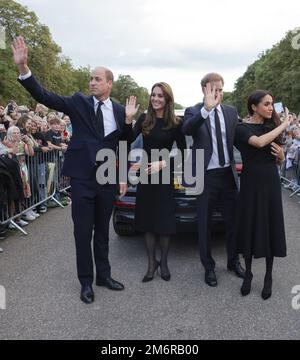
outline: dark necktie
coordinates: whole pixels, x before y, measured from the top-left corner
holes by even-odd
[[[99,129],[102,136],[103,139],[105,135],[104,129],[104,125],[103,114],[101,108],[101,107],[103,104],[103,102],[101,101],[99,101],[96,113],[97,120],[98,120],[97,124],[97,128]]]
[[[225,158],[223,145],[221,127],[220,120],[219,118],[218,111],[219,110],[215,109],[215,125],[216,133],[217,145],[219,161],[219,165],[223,167],[225,164]]]

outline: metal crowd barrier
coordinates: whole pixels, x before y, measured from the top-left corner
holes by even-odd
[[[297,163],[293,163],[292,167],[288,169],[286,169],[287,159],[285,161],[281,169],[281,179],[284,185],[290,186],[288,187],[292,190],[292,194],[291,192],[290,197],[292,197],[298,193],[300,193],[300,147],[298,150],[298,155],[297,159],[298,159]],[[291,173],[293,178],[291,179],[287,178],[287,172]]]
[[[69,183],[69,179],[62,176],[61,172],[64,159],[64,154],[62,151],[52,150],[47,153],[43,153],[42,151],[35,152],[34,156],[18,156],[21,171],[24,177],[28,178],[27,195],[23,200],[15,201],[12,207],[13,200],[9,203],[4,203],[0,212],[0,225],[4,226],[10,223],[23,234],[27,236],[27,232],[20,226],[16,222],[16,220],[27,212],[50,201],[54,202],[63,209],[64,207],[60,200],[60,194],[66,191],[70,187]],[[16,213],[12,214],[12,208],[20,208]]]

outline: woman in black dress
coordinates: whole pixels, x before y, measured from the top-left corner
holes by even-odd
[[[276,162],[284,160],[284,153],[280,145],[282,134],[289,124],[290,120],[287,115],[285,121],[281,123],[278,115],[275,111],[273,105],[273,97],[270,92],[257,90],[248,99],[249,122],[238,124],[236,132],[236,144],[241,153],[243,162],[243,170],[241,176],[237,225],[237,240],[238,252],[244,255],[246,266],[246,275],[240,292],[244,297],[250,293],[253,275],[251,271],[252,258],[266,258],[266,272],[261,297],[265,300],[272,296],[272,279],[273,257],[286,257],[286,244],[281,193],[281,185]]]
[[[160,161],[155,161],[151,160],[151,150],[155,149],[160,150],[165,149],[171,151],[174,141],[176,141],[178,149],[183,151],[186,146],[185,138],[181,131],[181,120],[175,116],[174,107],[174,99],[172,90],[170,86],[163,82],[155,84],[152,88],[150,98],[147,114],[142,114],[137,121],[133,130],[135,139],[141,132],[143,139],[143,149],[148,156],[148,161],[143,169],[144,162],[134,168],[136,169],[141,166],[140,171],[145,171],[148,175],[148,184],[139,183],[137,187],[135,221],[137,230],[144,232],[146,246],[148,258],[148,270],[142,281],[147,282],[152,280],[157,269],[160,265],[162,279],[169,281],[170,277],[167,260],[170,241],[170,236],[176,233],[175,212],[175,205],[172,172],[172,163],[167,158]],[[170,171],[170,181],[166,184],[162,182],[162,169],[166,167],[163,171]],[[161,250],[161,259],[158,261],[155,254],[157,239],[159,239],[159,243]],[[159,173],[159,184],[151,184],[151,174]]]

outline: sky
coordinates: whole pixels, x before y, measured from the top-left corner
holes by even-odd
[[[54,41],[62,48],[63,54],[70,58],[75,67],[88,66],[95,67],[101,65],[111,68],[116,77],[120,74],[129,75],[141,86],[146,87],[149,91],[155,82],[164,81],[170,84],[173,90],[176,102],[189,107],[202,100],[202,94],[200,84],[201,79],[207,72],[217,72],[223,75],[225,82],[224,91],[232,91],[236,80],[246,71],[248,65],[255,61],[260,53],[270,48],[284,37],[287,31],[300,27],[300,2],[293,0],[278,1],[260,0],[239,1],[235,0],[113,0],[16,0],[21,4],[27,6],[29,10],[34,11],[41,22],[49,27]]]

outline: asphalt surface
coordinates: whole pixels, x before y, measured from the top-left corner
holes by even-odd
[[[292,288],[300,283],[300,210],[299,197],[289,198],[289,192],[284,189],[283,194],[287,237],[288,241],[288,258],[275,259],[273,282],[273,294],[270,300],[263,301],[260,296],[265,268],[263,260],[254,260],[254,276],[252,290],[249,296],[242,298],[240,294],[241,279],[226,271],[226,256],[222,237],[215,238],[213,251],[217,266],[218,287],[210,288],[203,281],[204,273],[199,261],[195,236],[181,236],[173,240],[169,258],[170,259],[171,281],[166,283],[158,276],[151,282],[144,284],[141,280],[146,271],[147,263],[142,237],[119,238],[111,227],[110,255],[113,277],[125,284],[125,292],[116,292],[94,286],[95,302],[91,305],[84,305],[79,298],[80,287],[76,277],[75,260],[75,253],[70,214],[70,208],[54,208],[26,228],[30,234],[26,237],[16,234],[1,242],[4,253],[0,254],[0,284],[6,288],[6,310],[0,310],[0,339],[104,339],[108,340],[153,339],[187,340],[212,339],[300,339],[300,310],[292,309]]]

